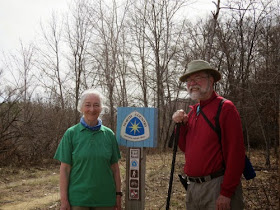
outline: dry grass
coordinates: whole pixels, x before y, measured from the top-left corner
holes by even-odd
[[[59,190],[58,183],[59,165],[45,168],[13,168],[9,167],[0,169],[0,210],[13,209],[26,209],[33,210],[38,209],[42,210],[49,209],[59,209]],[[279,209],[278,198],[278,175],[276,159],[272,157],[272,170],[265,169],[264,165],[265,161],[264,156],[261,151],[253,151],[251,155],[251,160],[254,166],[257,170],[257,177],[251,181],[242,180],[245,202],[247,210],[268,209]],[[164,153],[147,155],[146,170],[146,183],[145,188],[146,192],[145,205],[145,209],[151,210],[156,209],[165,209],[172,158],[172,151]],[[178,179],[177,174],[181,173],[184,162],[184,155],[178,151],[176,162],[172,194],[170,204],[170,209],[185,209],[185,192]],[[123,183],[123,191],[125,191],[125,172],[126,168],[125,157],[123,156],[120,165]],[[124,196],[123,203],[124,205]]]
[[[58,168],[35,168],[25,169],[11,168],[1,168],[0,171],[0,210],[11,209],[42,209],[50,206],[48,205],[59,200],[58,175]]]

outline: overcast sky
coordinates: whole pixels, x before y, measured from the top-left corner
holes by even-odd
[[[71,0],[0,0],[0,49],[5,51],[10,50],[17,48],[20,44],[20,39],[25,43],[31,42],[36,36],[40,30],[40,21],[44,22],[51,18],[52,11],[65,12],[68,8],[68,2],[71,2]]]
[[[59,12],[63,12],[67,11],[69,2],[72,0],[0,0],[0,51],[8,52],[19,48],[20,44],[20,39],[25,45],[33,41],[40,31],[40,21],[44,22],[50,19],[51,15],[53,11]],[[189,7],[190,10],[189,15],[195,18],[200,15],[210,14],[211,11],[215,9],[215,7],[211,0],[197,0],[198,2]]]

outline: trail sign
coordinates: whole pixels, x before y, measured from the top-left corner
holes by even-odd
[[[156,108],[150,108],[128,107],[118,107],[117,112],[118,112],[117,117],[117,138],[120,145],[128,147],[157,147],[157,122],[158,116],[157,118],[158,113]]]
[[[119,145],[125,146],[127,147],[126,156],[126,182],[125,205],[125,209],[141,210],[145,210],[145,180],[146,158],[146,147],[157,147],[157,140],[158,112],[156,108],[125,107],[118,107],[117,112],[117,130],[116,135]]]

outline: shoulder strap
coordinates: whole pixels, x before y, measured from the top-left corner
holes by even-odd
[[[217,112],[215,118],[215,126],[213,125],[201,109],[200,112],[206,121],[209,125],[217,134],[219,138],[219,142],[221,143],[221,130],[219,120],[219,118],[223,104],[226,99],[224,98],[223,97],[219,104]]]
[[[226,99],[224,98],[222,98],[219,104],[217,112],[215,118],[215,124],[216,126],[213,125],[209,120],[202,110],[201,108],[200,112],[206,121],[213,130],[217,133],[219,140],[219,142],[222,148],[221,137],[221,130],[219,120],[219,118],[223,104]],[[225,161],[223,161],[223,164],[225,168]],[[223,157],[223,152],[221,148],[222,155]]]
[[[222,107],[226,99],[224,98],[223,97],[219,104],[217,112],[215,118],[215,125],[216,125],[215,127],[206,116],[202,110],[201,108],[200,112],[201,114],[206,121],[209,125],[217,134],[219,138],[219,142],[222,148],[222,136],[220,122],[219,120],[222,109]],[[225,161],[223,161],[224,168],[225,166],[226,168],[225,164]],[[223,151],[221,148],[222,154],[223,157],[224,155],[223,156]]]
[[[215,117],[216,131],[218,135],[220,143],[221,143],[221,130],[220,126],[219,119],[223,104],[226,100],[225,98],[221,98],[223,99],[220,101],[216,116]]]

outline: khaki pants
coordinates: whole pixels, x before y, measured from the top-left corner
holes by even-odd
[[[115,208],[113,207],[85,207],[73,206],[72,205],[71,210],[112,210]]]
[[[189,186],[188,187],[186,198],[186,204],[187,210],[215,210],[216,208],[216,201],[220,193],[220,188],[223,180],[223,176],[221,176],[210,181],[202,183],[198,183],[190,182]],[[231,198],[231,210],[243,210],[244,208],[243,195],[241,182],[240,184]]]

